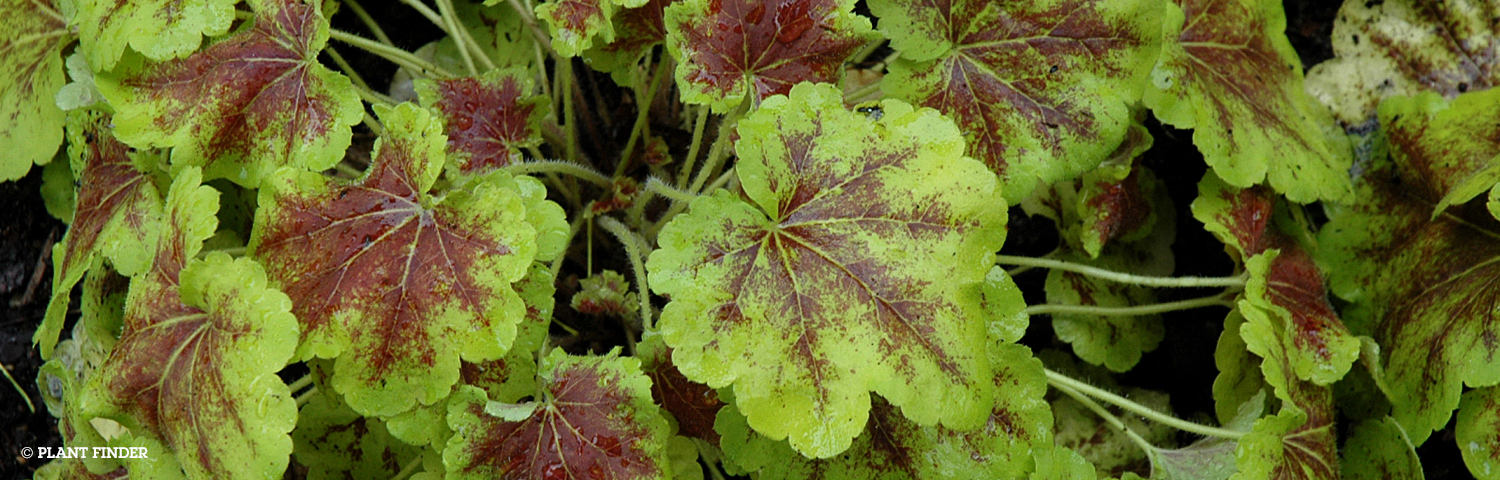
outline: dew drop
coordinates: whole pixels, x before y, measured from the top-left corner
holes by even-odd
[[[466,130],[472,127],[473,122],[471,117],[467,115],[460,115],[454,119],[453,126],[455,130]]]
[[[802,2],[791,2],[778,5],[775,19],[778,30],[776,40],[782,43],[791,43],[800,38],[814,23],[806,3]]]
[[[618,439],[614,437],[606,436],[595,436],[591,438],[590,443],[597,447],[607,455],[615,457],[623,456],[623,449]]]

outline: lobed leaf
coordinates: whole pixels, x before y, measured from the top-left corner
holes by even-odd
[[[665,20],[667,49],[677,62],[676,78],[683,102],[710,106],[714,112],[726,112],[739,105],[748,95],[753,106],[773,95],[786,95],[797,83],[835,83],[842,72],[842,64],[864,44],[876,38],[868,19],[853,13],[854,0],[686,0],[666,7]]]
[[[760,480],[791,479],[843,479],[1020,478],[1033,469],[1031,452],[1035,444],[1052,444],[1052,412],[1043,398],[1047,388],[1040,362],[1031,356],[1027,348],[1017,345],[1002,345],[989,353],[996,370],[994,385],[1001,391],[987,421],[976,430],[956,431],[940,426],[920,426],[905,417],[892,406],[879,398],[873,399],[871,415],[863,432],[844,453],[825,459],[809,458],[797,453],[785,442],[773,441],[751,430],[744,417],[731,405],[720,413],[715,427],[723,436],[722,444],[727,460],[726,467],[751,472]]]
[[[1329,273],[1331,291],[1353,304],[1344,313],[1357,333],[1370,333],[1385,355],[1379,359],[1377,378],[1385,382],[1395,417],[1416,446],[1425,442],[1431,433],[1447,424],[1460,399],[1463,384],[1478,388],[1500,384],[1500,350],[1488,339],[1500,334],[1493,309],[1500,292],[1490,279],[1500,274],[1495,258],[1500,258],[1500,226],[1479,201],[1432,216],[1433,207],[1440,199],[1422,185],[1442,184],[1425,178],[1396,177],[1396,171],[1415,171],[1380,162],[1364,173],[1359,186],[1359,202],[1344,208],[1328,208],[1330,221],[1318,235],[1319,259]]]
[[[1343,323],[1328,301],[1324,278],[1310,253],[1299,244],[1290,228],[1279,224],[1287,207],[1278,205],[1275,194],[1263,186],[1242,190],[1230,186],[1210,172],[1199,184],[1199,197],[1192,205],[1194,217],[1205,223],[1207,229],[1232,248],[1245,262],[1250,277],[1243,295],[1242,312],[1251,322],[1261,319],[1277,323],[1284,332],[1276,337],[1286,342],[1290,362],[1298,378],[1309,380],[1319,385],[1328,385],[1344,377],[1359,354],[1359,342]]]
[[[445,139],[438,123],[423,109],[405,103],[395,108],[377,107],[387,132],[376,144],[373,163],[362,179],[348,184],[331,183],[319,174],[285,168],[262,188],[249,254],[266,262],[271,277],[293,298],[294,309],[304,329],[298,357],[337,358],[332,384],[360,414],[390,416],[446,397],[460,377],[460,359],[476,362],[498,359],[509,349],[526,309],[512,285],[523,278],[534,259],[555,256],[567,231],[560,207],[544,200],[545,190],[537,181],[498,171],[470,180],[439,198],[429,193],[443,167]]]
[[[16,180],[25,176],[33,164],[40,165],[50,162],[63,140],[64,115],[52,98],[64,85],[62,49],[71,42],[72,35],[57,4],[50,0],[0,0],[0,30],[7,33],[0,40],[0,77],[0,128],[0,151],[6,152],[7,158],[0,162],[0,181]]]
[[[90,64],[100,71],[112,70],[125,51],[127,44],[134,50],[155,61],[163,61],[185,56],[198,49],[203,36],[217,37],[226,33],[235,17],[234,7],[238,0],[140,0],[127,2],[110,0],[75,0],[77,12],[72,20],[79,28],[80,50],[85,53]]]
[[[1500,388],[1487,387],[1469,391],[1464,394],[1457,414],[1456,431],[1456,440],[1469,471],[1475,478],[1483,480],[1492,480],[1500,478]]]
[[[548,112],[549,104],[545,96],[532,95],[532,82],[521,67],[487,72],[478,78],[469,77],[434,80],[422,79],[416,81],[415,88],[424,106],[435,110],[443,121],[449,151],[457,155],[450,167],[463,174],[477,174],[521,161],[522,149],[541,145],[540,121]]]
[[[669,435],[667,424],[651,399],[649,380],[641,372],[637,359],[618,357],[615,352],[601,357],[572,357],[557,349],[544,359],[538,373],[546,396],[521,405],[489,401],[480,389],[462,386],[450,403],[447,423],[457,433],[442,452],[451,479],[508,478],[587,479],[618,479],[671,478],[671,470],[664,457]]]
[[[269,286],[263,269],[250,258],[233,259],[219,251],[197,260],[202,241],[214,232],[217,191],[199,184],[200,174],[196,168],[185,168],[175,180],[167,196],[167,215],[151,268],[132,279],[124,313],[124,330],[113,352],[92,378],[82,403],[85,411],[113,417],[138,434],[160,439],[165,446],[155,452],[172,451],[192,478],[262,478],[284,472],[293,446],[288,434],[296,424],[297,412],[290,390],[275,374],[290,361],[296,343],[297,327],[287,296]]]
[[[135,275],[147,269],[155,250],[156,231],[161,229],[161,199],[151,173],[155,166],[151,154],[132,155],[130,148],[116,140],[110,131],[110,116],[96,112],[80,111],[69,116],[68,132],[72,170],[79,172],[76,207],[71,224],[62,241],[53,246],[53,262],[52,293],[43,322],[33,337],[44,359],[49,358],[63,326],[74,287],[98,256],[109,259],[116,270],[126,275]]]
[[[725,404],[716,391],[700,383],[689,380],[671,361],[671,349],[666,346],[661,336],[647,333],[636,347],[644,372],[652,381],[652,398],[667,413],[677,432],[688,437],[702,439],[717,447],[720,442],[720,435],[715,429],[716,418]]]
[[[328,21],[316,6],[296,0],[248,0],[255,13],[254,23],[186,58],[159,63],[145,62],[139,57],[127,56],[115,70],[96,76],[98,88],[118,111],[116,136],[133,147],[173,147],[173,167],[201,166],[207,179],[226,178],[242,186],[256,188],[281,165],[323,171],[338,162],[351,142],[351,126],[363,118],[363,106],[349,79],[322,66],[316,58],[328,39]]]
[[[1413,97],[1389,97],[1381,103],[1378,113],[1399,177],[1411,180],[1404,188],[1420,189],[1419,195],[1425,198],[1440,198],[1432,213],[1434,218],[1453,205],[1463,204],[1500,183],[1500,128],[1500,121],[1490,114],[1500,107],[1500,90],[1492,89],[1458,95],[1450,102],[1435,92],[1425,91]]]
[[[1357,425],[1344,446],[1341,464],[1345,478],[1353,480],[1422,480],[1424,475],[1420,459],[1399,423],[1389,416],[1379,420],[1371,419]]]
[[[1388,96],[1412,96],[1424,91],[1434,91],[1449,100],[1466,91],[1488,89],[1497,82],[1497,59],[1488,53],[1495,45],[1498,33],[1492,21],[1494,2],[1459,0],[1389,0],[1380,2],[1345,1],[1333,25],[1332,45],[1336,58],[1315,66],[1308,72],[1306,90],[1333,110],[1335,117],[1347,127],[1361,126],[1374,119],[1378,105]]]
[[[647,0],[644,4],[636,8],[628,8],[612,16],[612,26],[615,40],[593,47],[583,53],[591,67],[602,72],[609,72],[617,84],[624,86],[632,86],[630,72],[644,56],[651,52],[652,48],[664,42],[667,35],[664,21],[665,9],[674,0]]]
[[[792,88],[790,97],[773,96],[739,123],[738,171],[746,197],[740,199],[724,191],[694,200],[688,213],[677,217],[663,229],[647,264],[652,289],[671,298],[658,323],[676,364],[688,378],[719,388],[733,383],[737,405],[758,432],[776,440],[790,436],[791,446],[804,454],[822,459],[844,451],[867,422],[870,390],[876,391],[918,424],[964,429],[980,425],[994,397],[985,331],[1024,330],[1024,314],[1014,321],[997,312],[1014,308],[1019,296],[1000,296],[1005,274],[987,280],[994,253],[1003,241],[1004,205],[985,166],[962,156],[962,141],[955,126],[936,112],[889,100],[879,104],[885,113],[877,121],[845,109],[835,86],[806,84]]]
[[[394,478],[405,465],[419,457],[420,449],[402,442],[391,436],[380,419],[360,416],[336,397],[325,395],[313,395],[310,401],[299,409],[297,427],[292,433],[295,446],[293,453],[298,463],[308,467],[307,479],[312,480],[343,478]]]
[[[1053,329],[1059,339],[1072,345],[1074,352],[1082,359],[1096,365],[1103,365],[1116,372],[1124,372],[1134,367],[1144,353],[1155,350],[1165,333],[1160,315],[1121,316],[1066,313],[1053,313],[1052,318]],[[1149,288],[1119,283],[1061,270],[1051,270],[1047,276],[1045,287],[1048,304],[1078,305],[1106,307],[1125,307],[1156,303],[1155,292]],[[1152,260],[1149,252],[1112,250],[1109,254],[1093,261],[1076,252],[1070,252],[1057,256],[1059,260],[1117,271],[1138,272]]]
[[[1145,0],[1110,1],[1080,0],[996,3],[978,0],[872,0],[869,7],[881,20],[880,28],[900,55],[881,84],[883,92],[922,106],[936,108],[956,120],[963,131],[972,133],[969,153],[1000,174],[1006,199],[1015,204],[1028,195],[1036,185],[1072,179],[1098,165],[1122,142],[1131,118],[1128,105],[1140,100],[1161,39],[1161,2]]]
[[[1347,173],[1352,161],[1352,149],[1341,131],[1334,124],[1329,113],[1304,92],[1300,62],[1285,35],[1285,15],[1278,0],[1179,0],[1166,3],[1165,40],[1144,102],[1165,124],[1194,129],[1193,141],[1218,176],[1237,188],[1248,188],[1265,181],[1293,202],[1308,203],[1318,200],[1347,202],[1352,192]]]
[[[1330,388],[1299,378],[1291,357],[1294,353],[1285,337],[1289,333],[1268,319],[1246,313],[1250,300],[1240,300],[1238,308],[1249,320],[1239,328],[1249,350],[1262,358],[1261,372],[1277,398],[1282,400],[1281,410],[1277,414],[1256,420],[1249,434],[1240,439],[1236,451],[1236,465],[1239,471],[1231,480],[1245,480],[1269,478],[1288,479],[1335,479],[1339,476],[1332,393]],[[1258,256],[1251,260],[1252,264],[1264,262],[1268,256]]]

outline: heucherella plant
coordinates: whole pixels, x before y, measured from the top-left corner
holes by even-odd
[[[37,168],[48,210],[70,225],[52,252],[52,297],[33,339],[46,363],[37,379],[66,447],[144,447],[147,458],[58,458],[35,472],[38,478],[725,479],[1089,478],[1244,479],[1424,478],[1422,445],[1453,441],[1470,475],[1500,479],[1500,241],[1500,106],[1491,3],[1350,0],[1340,11],[1332,39],[1337,57],[1303,72],[1280,2],[1268,0],[552,0],[411,0],[369,9],[355,0],[0,0],[0,180],[17,180]],[[1210,359],[1218,379],[1192,386],[1213,403],[1197,412],[1129,381],[1162,372],[1151,356],[1170,346],[1183,310],[1223,327]],[[1226,253],[1233,270],[1222,276],[1182,276],[1181,248]],[[1173,130],[1185,128],[1202,159],[1161,153]],[[1197,189],[1175,190],[1172,170],[1194,166]],[[1044,229],[1045,255],[1016,255]]]

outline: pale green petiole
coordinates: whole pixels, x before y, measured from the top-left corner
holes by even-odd
[[[1246,274],[1230,277],[1159,277],[1128,274],[1075,263],[1050,259],[1019,256],[998,255],[996,259],[996,263],[1063,270],[1117,282],[1152,287],[1177,287],[1181,288],[1202,287],[1240,287],[1245,285],[1248,278]]]
[[[1206,436],[1239,440],[1249,433],[1203,425],[1179,419],[1151,409],[1110,392],[1071,378],[1060,373],[1044,369],[1049,384],[1060,389],[1067,388],[1117,406],[1146,418],[1180,430]]]

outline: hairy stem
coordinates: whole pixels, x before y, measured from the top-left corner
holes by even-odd
[[[688,203],[699,196],[694,194],[674,188],[655,177],[649,177],[645,185],[646,190],[674,201],[675,202]]]
[[[313,395],[318,394],[319,390],[317,386],[312,386],[305,392],[295,397],[296,404],[299,408],[305,406],[312,399]]]
[[[518,14],[524,24],[535,38],[537,46],[545,51],[550,57],[559,62],[567,60],[563,58],[552,48],[549,36],[540,27],[537,23],[537,20],[531,9],[524,6],[517,0],[506,0]]]
[[[1148,454],[1158,449],[1128,426],[1119,418],[1090,398],[1074,389],[1065,386],[1054,384],[1053,387],[1068,395],[1101,417],[1112,427],[1122,432],[1135,444]]]
[[[638,297],[643,329],[650,332],[655,330],[652,318],[646,275],[642,254],[642,239],[631,231],[623,224],[611,217],[602,216],[597,218],[597,222],[620,241],[623,245],[631,262],[639,291]]]
[[[288,384],[289,391],[295,393],[307,387],[313,383],[313,374],[307,373],[290,384]]]
[[[1050,385],[1061,388],[1069,388],[1093,398],[1118,406],[1146,418],[1180,430],[1206,436],[1238,440],[1249,433],[1237,431],[1203,425],[1179,419],[1169,415],[1161,413],[1110,392],[1071,378],[1060,373],[1044,369]]]
[[[715,172],[727,154],[730,135],[734,130],[738,122],[748,110],[752,102],[747,98],[740,106],[729,115],[720,120],[718,127],[718,135],[711,149],[705,164],[694,177],[692,185],[688,188],[688,192],[699,193],[706,182]]]
[[[437,75],[443,77],[455,77],[452,73],[401,49],[396,48],[346,32],[334,29],[329,29],[330,38],[340,41],[365,50],[424,76]]]
[[[520,175],[539,172],[548,173],[559,173],[582,179],[606,187],[612,186],[613,182],[607,177],[583,165],[573,162],[558,160],[535,160],[537,161],[522,162],[509,165],[503,168],[508,172],[514,175]]]
[[[439,6],[445,9],[445,13],[451,15],[459,37],[454,40],[459,41],[461,49],[466,49],[471,52],[474,57],[479,59],[486,70],[494,70],[497,66],[474,38],[469,30],[463,23],[459,21],[452,0],[439,0]]]
[[[1103,316],[1137,316],[1214,306],[1233,307],[1225,298],[1223,294],[1156,304],[1130,306],[1126,307],[1108,307],[1092,305],[1080,305],[1048,304],[1028,306],[1025,310],[1028,315],[1053,314],[1079,314]]]
[[[367,12],[360,4],[357,0],[343,0],[343,2],[361,21],[381,43],[394,46],[394,44],[379,25]]]
[[[1081,264],[1050,259],[1019,256],[1000,255],[996,257],[996,263],[1062,270],[1122,283],[1153,287],[1243,287],[1248,279],[1246,274],[1231,277],[1160,277],[1136,275],[1118,272]]]
[[[556,92],[563,97],[563,110],[565,126],[565,158],[570,161],[577,162],[578,158],[576,111],[576,102],[574,94],[576,80],[573,73],[573,65],[571,59],[565,59],[557,63],[557,74],[560,79],[560,87]]]
[[[468,44],[465,40],[466,31],[455,15],[450,0],[436,0],[441,18],[443,22],[442,27],[455,42],[461,57],[471,76],[478,76],[479,71],[468,48]]]
[[[637,92],[638,111],[630,136],[621,152],[620,158],[613,176],[620,177],[628,165],[635,146],[649,129],[649,120],[650,107],[655,98],[655,93],[659,89],[664,73],[665,67],[670,64],[670,56],[664,55],[658,63],[656,70],[645,92]]]
[[[687,188],[692,168],[701,149],[703,137],[709,111],[709,106],[700,106],[693,132],[693,134],[688,153],[681,166],[675,182],[678,188]]]
[[[844,94],[844,98],[848,101],[853,101],[874,95],[879,92],[881,92],[881,83],[878,81]]]

